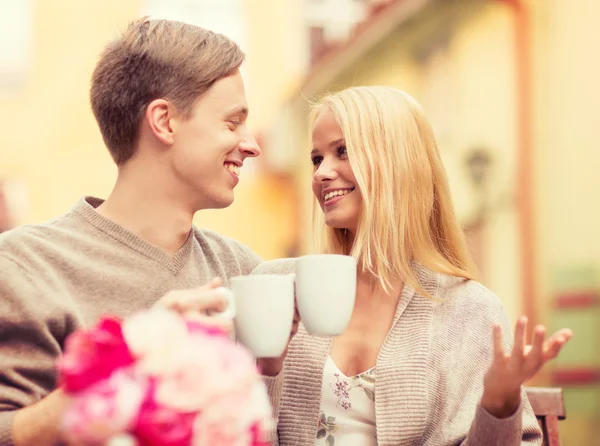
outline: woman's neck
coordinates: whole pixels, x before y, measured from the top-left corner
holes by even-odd
[[[357,271],[357,291],[356,295],[357,299],[388,299],[390,298],[397,299],[401,292],[404,285],[404,281],[400,279],[392,279],[390,282],[390,286],[388,290],[384,289],[381,278],[371,272],[365,271]]]

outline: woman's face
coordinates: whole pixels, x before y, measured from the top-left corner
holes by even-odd
[[[319,114],[315,122],[312,133],[313,149],[311,153],[311,159],[314,167],[314,171],[312,184],[313,192],[318,201],[325,216],[325,223],[332,228],[346,229],[355,235],[357,227],[362,200],[347,156],[344,135],[333,114],[328,108],[324,108]]]

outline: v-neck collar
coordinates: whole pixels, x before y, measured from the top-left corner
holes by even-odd
[[[102,204],[104,200],[94,197],[87,196],[79,200],[73,208],[73,212],[102,232],[125,246],[136,251],[150,259],[162,265],[175,275],[179,273],[187,261],[192,250],[194,238],[194,228],[192,227],[186,241],[178,251],[174,254],[170,254],[158,247],[150,243],[141,237],[97,212],[96,208]]]

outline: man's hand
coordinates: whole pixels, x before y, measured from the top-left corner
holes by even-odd
[[[57,389],[40,401],[32,405],[16,411],[12,428],[12,435],[14,440],[15,446],[54,446],[63,442],[62,434],[60,428],[62,415],[67,408],[70,402],[70,397],[64,393],[61,389]]]
[[[156,302],[155,306],[161,306],[177,312],[189,319],[200,322],[205,325],[217,328],[229,334],[233,332],[233,321],[228,318],[217,316],[221,313],[226,310],[229,303],[225,297],[217,290],[222,284],[221,278],[214,278],[211,282],[199,288],[184,290],[175,290],[169,292]]]

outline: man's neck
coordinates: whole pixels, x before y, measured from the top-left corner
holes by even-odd
[[[151,244],[170,254],[174,254],[185,244],[191,230],[194,211],[190,209],[186,209],[182,204],[159,188],[156,181],[146,181],[152,184],[144,184],[144,179],[134,178],[119,174],[117,182],[113,190],[104,203],[97,208],[97,212],[139,236]]]

